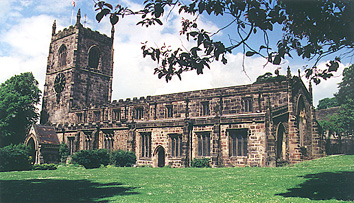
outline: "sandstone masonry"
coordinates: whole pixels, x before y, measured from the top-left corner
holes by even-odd
[[[286,163],[295,163],[307,159],[321,157],[323,153],[314,108],[312,102],[312,90],[308,91],[300,78],[291,75],[289,69],[286,79],[280,81],[186,92],[111,101],[113,62],[113,28],[111,37],[107,37],[82,26],[80,22],[80,13],[78,13],[77,24],[57,33],[53,23],[53,32],[49,53],[41,119],[41,124],[54,126],[57,133],[58,140],[68,144],[71,153],[85,149],[105,148],[109,150],[127,150],[135,152],[138,165],[150,165],[154,167],[169,165],[173,167],[188,167],[194,158],[211,158],[211,166],[277,166]]]

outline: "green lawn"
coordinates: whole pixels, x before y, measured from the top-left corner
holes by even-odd
[[[40,171],[4,172],[0,173],[0,202],[76,202],[80,201],[91,202],[95,201],[106,202],[112,201],[117,202],[313,202],[320,201],[331,202],[354,201],[354,156],[333,156],[301,163],[291,167],[273,168],[187,168],[180,169],[168,168],[114,168],[86,169],[79,167],[61,167],[54,171]]]

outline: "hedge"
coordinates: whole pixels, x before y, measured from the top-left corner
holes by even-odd
[[[136,156],[133,152],[127,151],[120,150],[112,152],[112,162],[115,166],[120,167],[130,167],[136,163]]]
[[[208,158],[203,158],[199,159],[195,158],[194,159],[191,164],[192,167],[202,168],[203,167],[210,167],[209,163],[210,159]]]
[[[77,163],[84,166],[87,169],[98,168],[102,165],[101,164],[105,166],[109,164],[110,162],[110,157],[108,151],[105,149],[101,149],[97,150],[82,150],[77,152],[72,155],[72,159],[74,163]]]

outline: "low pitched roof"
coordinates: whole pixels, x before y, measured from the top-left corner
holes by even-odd
[[[36,133],[39,144],[45,144],[60,145],[59,139],[58,138],[54,127],[52,126],[36,125],[32,126],[34,127],[35,133]]]
[[[325,109],[321,109],[316,111],[316,119],[319,120],[324,120],[328,121],[330,116],[334,114],[338,114],[340,109],[342,108],[339,106],[337,107],[333,107]]]

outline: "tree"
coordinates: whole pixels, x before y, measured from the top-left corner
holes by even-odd
[[[38,115],[36,106],[40,100],[41,92],[38,86],[38,82],[34,77],[32,73],[28,72],[13,76],[0,85],[0,146],[5,146],[11,144],[18,144],[24,141],[25,136],[30,126],[36,122],[38,118]]]
[[[21,144],[17,145],[11,145],[13,144],[0,148],[0,171],[15,171],[30,170],[31,168],[29,147]]]
[[[225,0],[195,0],[185,3],[180,0],[145,0],[143,10],[134,11],[119,4],[115,7],[103,1],[98,1],[95,5],[97,12],[96,18],[99,23],[104,16],[109,16],[113,27],[122,18],[128,15],[142,15],[142,20],[136,24],[146,26],[146,27],[157,24],[162,25],[162,18],[167,10],[169,14],[174,9],[178,9],[179,13],[186,13],[195,16],[194,20],[183,19],[181,32],[188,40],[192,40],[197,44],[190,49],[180,48],[173,50],[168,46],[156,47],[148,47],[146,43],[142,45],[143,57],[150,56],[152,60],[158,62],[158,66],[155,71],[159,78],[165,77],[167,82],[176,74],[181,80],[181,73],[188,71],[195,70],[198,74],[202,74],[204,68],[210,68],[209,64],[213,61],[221,61],[223,65],[227,63],[227,53],[231,53],[235,48],[241,48],[246,56],[258,55],[266,58],[268,62],[278,65],[287,57],[291,58],[294,53],[303,59],[314,60],[313,66],[306,69],[306,77],[312,79],[316,84],[320,83],[320,78],[327,79],[333,76],[333,72],[337,71],[341,57],[340,51],[349,51],[343,55],[353,54],[354,42],[354,23],[351,18],[354,11],[354,1],[322,0],[303,1],[299,2],[290,0],[243,0],[239,1]],[[207,15],[231,17],[231,21],[215,33],[211,33],[206,30],[198,28],[197,18],[203,14]],[[277,26],[281,28],[282,36],[275,47],[270,47],[268,34]],[[212,38],[220,31],[232,27],[235,31],[227,42],[216,41]],[[322,58],[332,54],[336,54],[329,62],[326,69],[320,70],[316,65]],[[259,34],[265,40],[257,47],[252,47],[249,43],[251,36]]]
[[[327,155],[334,154],[339,154],[343,153],[342,146],[342,135],[344,131],[343,126],[340,120],[340,116],[337,114],[331,114],[333,115],[328,115],[325,119],[321,120],[319,120],[319,123],[323,131],[328,133],[325,139],[326,139],[325,145],[326,153]]]
[[[341,106],[341,110],[339,112],[339,119],[341,123],[343,126],[345,135],[353,135],[354,133],[354,65],[352,65],[344,69],[342,82],[339,83],[339,90],[337,94],[335,94],[335,98],[336,97],[338,102]]]
[[[332,107],[336,107],[340,105],[338,103],[336,97],[331,97],[333,98],[326,98],[319,100],[319,103],[317,107],[317,110],[330,108]]]

